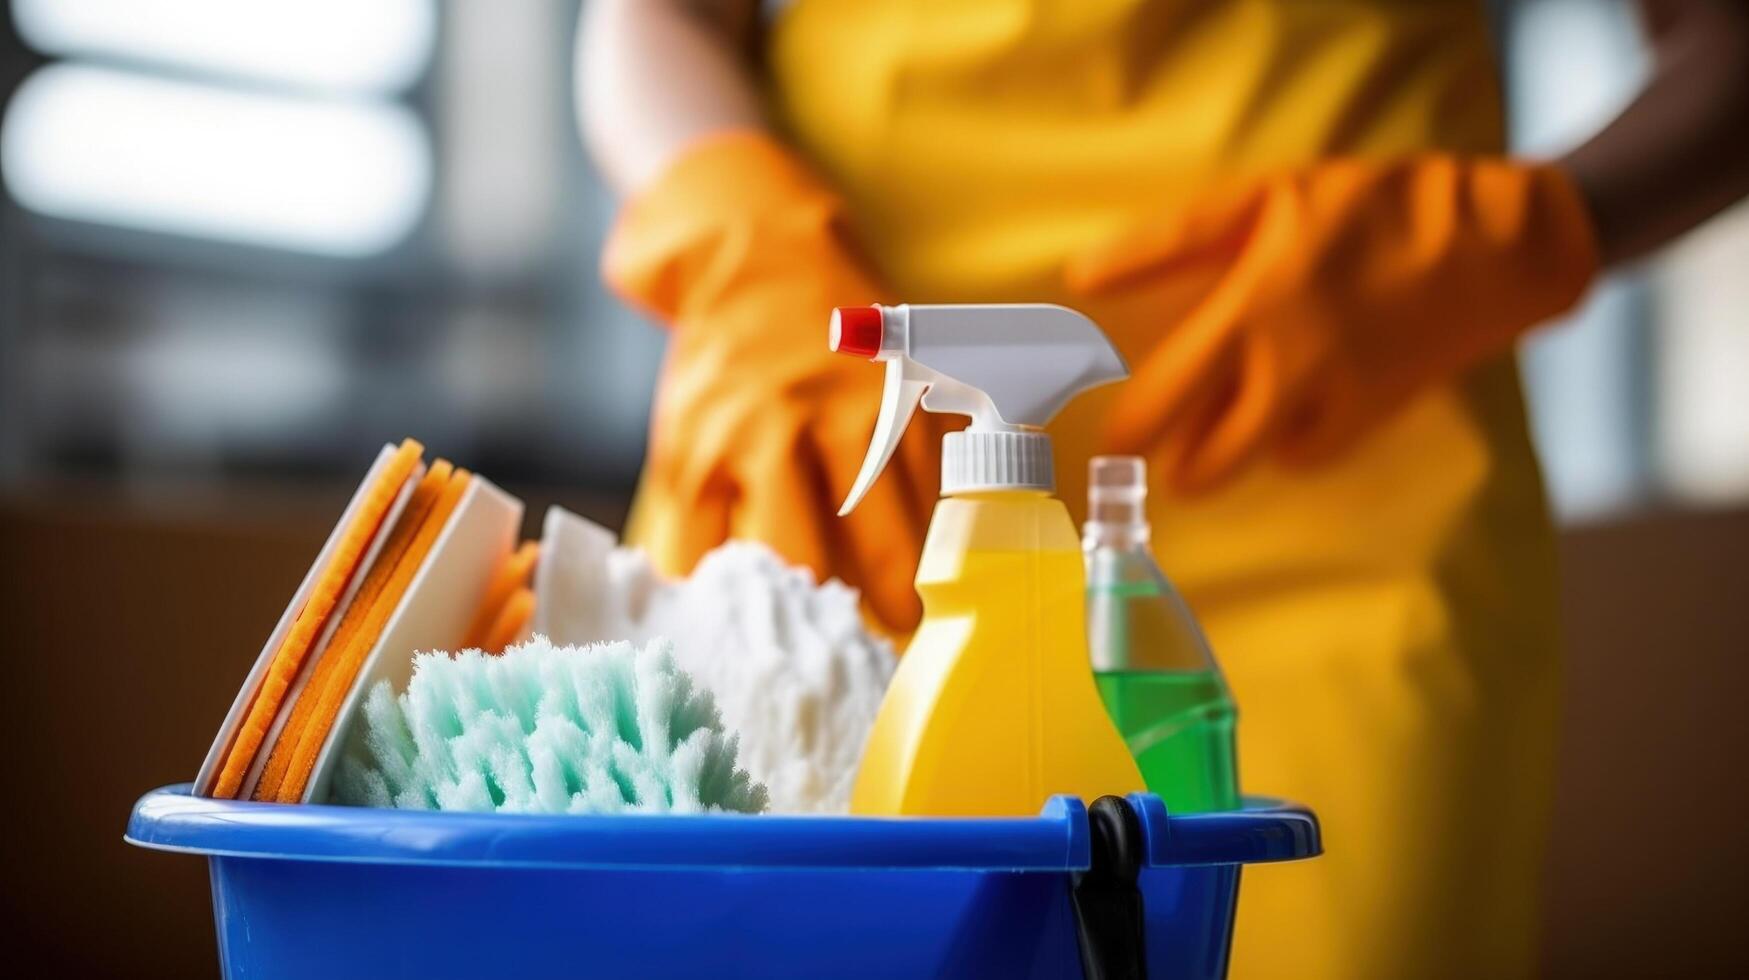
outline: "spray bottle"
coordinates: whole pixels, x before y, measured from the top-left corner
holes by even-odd
[[[1239,804],[1234,746],[1236,707],[1208,643],[1189,608],[1154,561],[1145,509],[1146,479],[1143,459],[1132,456],[1104,456],[1090,461],[1089,506],[1083,541],[1087,563],[1089,647],[1099,692],[1137,761],[1149,789],[1161,797],[1170,811],[1183,813],[1235,809]]]
[[[1050,439],[1040,430],[1070,399],[1086,389],[1124,378],[1128,369],[1095,324],[1075,310],[1046,305],[903,306],[840,308],[832,316],[829,339],[832,350],[886,362],[885,387],[876,429],[864,464],[840,513],[849,514],[888,463],[917,407],[971,417],[969,428],[944,436],[941,494],[928,531],[915,582],[925,612],[876,716],[853,790],[851,810],[859,814],[1033,815],[1051,794],[1075,794],[1087,799],[1142,790],[1141,775],[1099,698],[1087,659],[1082,555],[1067,510],[1055,497]]]

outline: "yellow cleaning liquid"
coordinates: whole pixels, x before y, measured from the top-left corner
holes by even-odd
[[[1085,624],[1084,560],[1076,533],[1062,502],[1038,490],[1003,490],[950,496],[937,503],[915,582],[924,607],[924,617],[893,678],[868,739],[850,804],[853,813],[875,815],[1034,816],[1049,795],[1074,794],[1086,800],[1144,790],[1142,775],[1103,705],[1089,668]]]

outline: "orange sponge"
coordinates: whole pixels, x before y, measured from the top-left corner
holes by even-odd
[[[342,705],[370,651],[375,648],[383,630],[463,496],[473,476],[467,471],[458,469],[451,474],[435,504],[420,525],[418,531],[345,646],[332,649],[328,655],[337,661],[319,689],[308,685],[301,696],[317,699],[300,731],[281,731],[281,741],[295,740],[285,774],[273,798],[281,802],[300,802],[315,762]]]
[[[527,584],[539,555],[539,544],[535,541],[526,541],[514,552],[506,556],[495,570],[482,597],[476,614],[465,635],[461,649],[482,649],[496,653],[487,643],[488,637],[515,591]]]
[[[305,727],[318,699],[313,694],[324,687],[340,659],[332,654],[344,648],[358,632],[369,611],[380,598],[397,565],[407,552],[450,479],[453,469],[449,461],[437,460],[428,468],[353,600],[349,605],[327,647],[319,654],[309,680],[293,704],[292,713],[271,749],[267,764],[252,794],[255,800],[273,800],[289,766],[299,731]]]
[[[524,587],[517,589],[503,605],[479,648],[490,654],[501,654],[507,645],[515,641],[533,617],[536,599],[532,589]]]
[[[273,654],[269,667],[226,754],[211,795],[220,798],[234,798],[255,759],[289,689],[356,573],[371,542],[375,539],[388,512],[422,457],[424,447],[415,440],[405,439],[366,494],[315,583],[289,631]]]

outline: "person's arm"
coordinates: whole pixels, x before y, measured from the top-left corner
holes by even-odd
[[[1749,3],[1744,0],[1639,0],[1656,62],[1650,83],[1614,121],[1562,160],[1589,204],[1604,264],[1613,265],[1643,256],[1682,234],[1749,193]]]
[[[1132,229],[1076,258],[1065,271],[1071,287],[1089,295],[1161,288],[1200,266],[1225,270],[1207,298],[1165,324],[1109,418],[1108,451],[1152,453],[1164,462],[1166,483],[1185,491],[1209,490],[1268,453],[1284,464],[1312,466],[1339,456],[1416,395],[1508,352],[1519,337],[1577,304],[1602,268],[1641,256],[1689,230],[1749,190],[1749,0],[1641,0],[1657,55],[1652,81],[1608,127],[1563,159],[1545,160],[1428,152],[1395,158],[1337,157],[1240,182]]]
[[[893,301],[857,247],[844,197],[799,153],[768,131],[760,115],[754,0],[590,0],[579,42],[579,101],[585,138],[599,167],[625,198],[601,251],[602,280],[622,299],[671,330],[652,408],[650,442],[626,537],[665,575],[685,575],[704,554],[731,538],[763,542],[792,565],[806,565],[820,580],[832,575],[861,591],[868,613],[897,635],[913,629],[922,610],[911,581],[935,496],[942,429],[923,420],[913,425],[888,472],[851,516],[834,514],[854,483],[881,396],[882,372],[828,351],[826,329],[833,306]]]
[[[586,145],[609,183],[624,195],[647,186],[684,148],[715,132],[763,128],[757,88],[751,69],[751,51],[757,24],[757,0],[592,0],[586,6],[577,41],[578,102]]]

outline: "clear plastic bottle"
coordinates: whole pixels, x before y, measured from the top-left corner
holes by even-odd
[[[1235,745],[1236,706],[1210,648],[1192,613],[1153,559],[1145,508],[1146,470],[1140,457],[1095,457],[1090,464],[1088,520],[1084,528],[1083,551],[1086,560],[1089,650],[1100,694],[1135,759],[1150,790],[1160,796],[1173,813],[1236,809],[1239,803]]]

